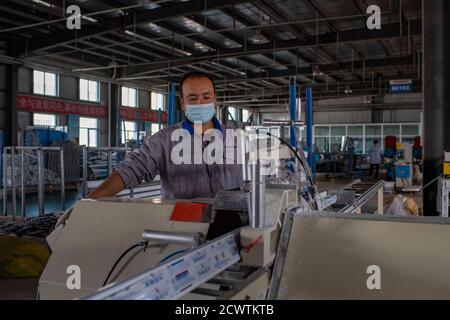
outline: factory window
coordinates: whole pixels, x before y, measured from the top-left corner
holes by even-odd
[[[347,138],[352,140],[354,148],[355,154],[367,154],[372,146],[375,139],[379,141],[382,151],[384,147],[384,137],[390,135],[396,136],[398,142],[414,143],[415,137],[420,135],[419,124],[415,123],[399,124],[367,124],[355,125],[351,124],[343,125],[339,124],[323,125],[314,125],[314,150],[317,152],[337,152],[343,150]]]
[[[314,152],[327,152],[329,151],[329,147],[330,137],[329,138],[330,131],[330,127],[328,126],[315,126],[314,129],[314,149],[313,147]]]
[[[364,141],[362,137],[350,137],[352,140],[354,149],[354,153],[357,154],[363,154],[364,152]]]
[[[136,140],[137,138],[136,126],[136,122],[132,121],[122,121],[121,130],[121,141],[122,143],[126,143],[131,140]]]
[[[80,145],[84,145],[90,147],[97,147],[98,145],[98,119],[92,118],[90,118],[80,117],[79,122],[79,143]]]
[[[33,70],[33,93],[36,94],[52,96],[57,96],[58,86],[57,82],[58,78],[56,74],[52,73]]]
[[[359,136],[363,136],[364,132],[363,131],[363,126],[350,126],[352,125],[348,126],[348,135]]]
[[[148,134],[144,131],[139,131],[139,143],[141,144],[145,139],[147,135]]]
[[[382,130],[381,125],[366,125],[366,133],[364,133],[368,136],[378,136],[382,134]]]
[[[97,81],[93,81],[84,79],[80,79],[79,86],[79,96],[80,100],[88,101],[93,102],[100,102],[100,97],[99,82]]]
[[[345,143],[346,137],[346,127],[344,126],[332,126],[334,125],[330,126],[330,151],[333,152],[338,152],[343,151]]]
[[[365,153],[368,154],[373,145],[373,141],[376,140],[378,141],[378,143],[382,150],[384,150],[384,145],[383,140],[381,136],[373,136],[371,137],[366,137],[365,142]]]
[[[38,126],[55,127],[56,125],[56,115],[48,114],[34,113],[33,116],[33,124],[34,126]]]
[[[320,152],[318,153],[324,152],[328,152],[328,138],[326,137],[315,137],[314,140],[314,152]]]
[[[419,135],[419,126],[416,124],[403,124],[401,128],[401,142],[404,143],[414,144],[415,137]]]
[[[331,126],[330,129],[330,135],[333,136],[345,136],[346,134],[346,130],[345,126]]]
[[[242,122],[247,122],[250,117],[251,113],[249,110],[245,109],[243,109],[242,112]]]
[[[164,94],[157,93],[153,92],[151,92],[151,109],[155,110],[162,109],[160,110],[165,110],[165,98]]]
[[[314,134],[317,136],[328,136],[329,134],[329,126],[316,126],[314,129]]]
[[[137,98],[137,89],[126,87],[122,87],[122,106],[131,107],[137,107],[138,103]]]
[[[415,125],[402,125],[402,136],[404,135],[415,136],[419,135],[419,129],[418,125],[414,124]]]
[[[400,126],[398,125],[384,125],[383,128],[383,132],[384,136],[392,135],[394,136],[398,136],[400,133]]]
[[[159,130],[159,124],[153,123],[151,125],[151,133],[152,135],[158,132]]]
[[[238,116],[238,109],[237,109],[233,107],[228,107],[228,115],[227,119],[232,121],[235,120],[233,121],[238,121],[237,114]]]
[[[346,139],[345,136],[333,136],[331,137],[330,138],[330,151],[335,153],[340,152],[344,150],[345,140]]]

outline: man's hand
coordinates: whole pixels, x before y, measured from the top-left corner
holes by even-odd
[[[124,189],[124,184],[122,179],[118,173],[113,172],[100,186],[85,198],[97,199],[103,197],[109,197],[113,196],[119,192]],[[63,215],[59,218],[54,228],[56,228],[60,225],[64,225],[69,218],[73,208],[72,206],[71,208],[67,209]]]
[[[111,197],[115,195],[124,189],[125,186],[123,181],[120,175],[117,173],[113,171],[113,173],[95,190],[88,195],[87,198],[96,199],[103,197]]]

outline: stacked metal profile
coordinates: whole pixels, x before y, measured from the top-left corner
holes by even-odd
[[[38,183],[38,167],[36,153],[32,151],[26,151],[24,159],[24,181],[26,186],[36,186]],[[54,171],[44,168],[44,184],[59,184],[61,180],[60,179],[58,171]],[[15,163],[14,171],[14,175],[16,183],[20,185],[21,178],[21,171],[22,155],[19,153],[15,155],[14,163]],[[6,168],[6,185],[11,188],[11,154],[7,154],[4,158],[4,164]],[[59,158],[59,152],[58,155]]]
[[[54,129],[46,128],[34,128],[32,129],[22,130],[23,142],[23,146],[49,146],[55,141],[67,141],[67,135],[64,131]]]
[[[33,186],[38,184],[38,170],[37,157],[35,152],[31,151],[26,151],[24,159],[24,183],[29,186]],[[44,168],[44,184],[60,184],[60,179],[58,171],[55,171]],[[14,174],[15,178],[16,186],[21,186],[21,170],[22,156],[19,152],[15,156],[15,163]],[[11,157],[10,152],[4,157],[4,164],[6,168],[6,186],[11,187]],[[59,158],[59,152],[58,155]]]
[[[80,165],[81,147],[75,143],[71,141],[55,141],[49,146],[54,147],[62,147],[64,156],[64,167],[65,183],[77,183],[80,181],[81,175]],[[60,156],[59,152],[49,152],[48,161],[48,169],[53,172],[60,172]]]

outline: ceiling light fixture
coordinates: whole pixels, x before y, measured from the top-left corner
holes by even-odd
[[[49,3],[45,1],[39,0],[31,0],[35,3],[40,4],[50,8],[51,7],[53,6]]]
[[[324,74],[320,71],[320,69],[319,65],[314,65],[313,68],[313,75],[315,76],[319,76]]]
[[[98,22],[98,20],[87,16],[82,16],[82,19],[84,19],[91,22],[96,23]]]
[[[257,28],[259,29],[256,29],[255,34],[251,37],[251,41],[256,44],[258,44],[264,42],[266,40],[264,36],[261,33],[261,29]]]
[[[129,35],[129,36],[144,40],[154,44],[158,46],[172,50],[186,56],[190,56],[193,55],[189,52],[175,48],[170,47],[170,46],[163,43],[152,40],[144,36],[138,34],[129,30],[125,30],[125,34]]]

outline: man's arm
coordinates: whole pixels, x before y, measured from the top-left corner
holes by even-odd
[[[111,197],[115,195],[121,191],[125,188],[125,185],[121,177],[117,172],[113,171],[113,173],[96,189],[87,196],[87,198],[96,199],[103,197]]]
[[[134,187],[140,184],[142,180],[152,181],[156,175],[163,156],[163,146],[166,142],[167,138],[161,131],[158,134],[148,137],[138,151],[130,152],[114,169],[112,174],[95,190],[89,194],[87,198],[97,199],[103,197],[112,197],[124,189]]]

